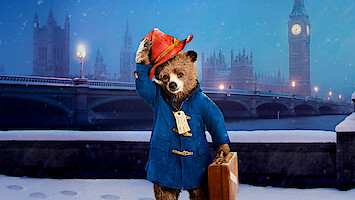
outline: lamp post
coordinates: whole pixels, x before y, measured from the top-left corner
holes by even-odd
[[[220,90],[224,90],[224,88],[225,88],[223,84],[220,84],[219,87]]]
[[[342,96],[340,93],[338,96],[338,100],[340,103]]]
[[[296,82],[294,81],[291,82],[292,90],[292,96],[294,96],[295,86],[296,88]]]
[[[316,86],[314,87],[315,95],[315,99],[317,99],[317,97],[318,87]]]
[[[80,60],[81,69],[80,70],[80,77],[81,79],[84,78],[83,64],[83,60],[86,56],[86,52],[85,47],[81,44],[80,44],[77,49],[77,56]]]
[[[332,91],[329,91],[329,99],[331,102]]]

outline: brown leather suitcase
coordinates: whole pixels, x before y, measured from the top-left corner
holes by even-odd
[[[230,152],[227,156],[223,157],[218,157],[213,163],[209,165],[208,170],[208,176],[209,198],[211,200],[235,200],[238,194],[239,190],[238,166],[237,152]]]

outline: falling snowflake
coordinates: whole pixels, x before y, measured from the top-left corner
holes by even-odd
[[[75,32],[72,34],[75,36],[78,34]]]
[[[279,47],[280,47],[280,43],[276,43],[276,46]]]
[[[88,15],[86,13],[82,13],[82,16],[85,17]]]
[[[0,45],[2,45],[2,40],[0,40]]]
[[[43,0],[38,0],[37,3],[37,5],[41,5],[43,2]]]

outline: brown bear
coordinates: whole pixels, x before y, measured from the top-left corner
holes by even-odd
[[[197,78],[198,78],[197,69],[195,65],[197,58],[197,54],[194,50],[183,53],[179,53],[155,68],[154,74],[155,80],[153,83],[148,76],[152,69],[151,53],[153,44],[151,39],[145,38],[141,43],[138,49],[136,57],[137,67],[137,71],[135,72],[137,93],[153,110],[154,115],[153,124],[153,130],[150,145],[150,150],[148,162],[146,166],[147,174],[147,179],[154,183],[154,189],[155,199],[164,200],[177,199],[182,189],[189,191],[190,199],[199,200],[208,199],[207,172],[208,165],[212,162],[209,153],[209,146],[205,134],[205,126],[213,138],[214,147],[218,147],[218,152],[223,151],[225,155],[229,153],[229,138],[226,129],[223,115],[218,107],[203,93]]]

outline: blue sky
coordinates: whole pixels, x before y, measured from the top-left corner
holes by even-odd
[[[292,9],[293,0],[228,0],[224,1],[178,0],[133,0],[129,1],[109,0],[2,0],[0,4],[0,65],[4,65],[7,74],[17,74],[28,75],[32,74],[32,24],[35,11],[39,16],[40,26],[46,23],[49,11],[52,3],[53,13],[58,25],[63,26],[66,13],[70,14],[71,34],[71,57],[70,66],[72,75],[79,72],[79,63],[75,55],[76,46],[81,42],[87,46],[88,56],[84,63],[85,71],[92,73],[97,49],[101,49],[110,74],[119,73],[119,55],[123,42],[126,24],[128,19],[133,38],[133,44],[137,47],[140,40],[155,27],[159,27],[163,31],[180,39],[184,39],[190,34],[194,34],[194,39],[187,45],[186,50],[193,49],[201,55],[202,49],[207,55],[214,49],[223,49],[229,63],[231,47],[236,52],[240,48],[246,47],[248,52],[253,47],[255,71],[267,74],[276,74],[280,68],[282,74],[288,77],[288,51],[287,28],[288,16]],[[331,0],[305,0],[305,6],[311,22],[311,82],[313,86],[318,86],[321,92],[333,91],[334,95],[341,94],[347,98],[354,90],[355,72],[355,15],[354,0],[335,1]],[[200,59],[197,64],[200,69]]]

